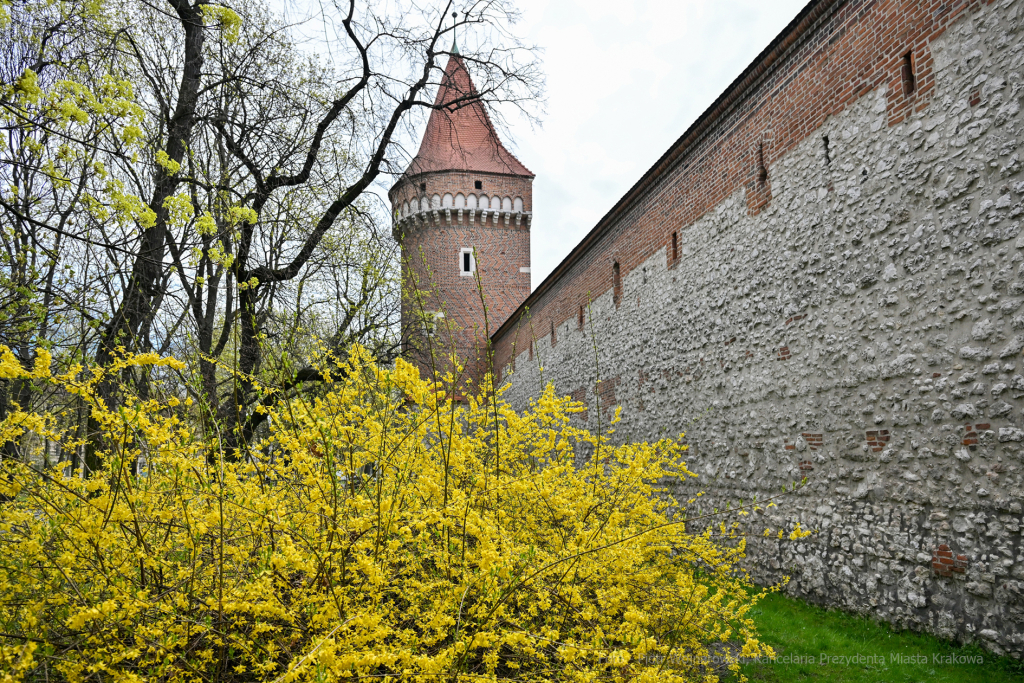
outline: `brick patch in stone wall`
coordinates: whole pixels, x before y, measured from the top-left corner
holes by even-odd
[[[607,416],[613,412],[616,406],[616,389],[620,382],[620,376],[616,376],[608,379],[602,380],[598,383],[596,392],[600,407],[601,414]]]
[[[791,357],[791,353],[788,345],[779,348],[776,355],[776,360],[787,360]]]
[[[806,450],[797,446],[801,438],[808,449],[815,452],[823,447],[823,434],[819,433],[801,433],[800,437],[792,443],[785,443],[785,450]]]
[[[873,452],[880,452],[885,448],[885,444],[890,441],[890,435],[889,430],[872,430],[866,432],[866,437],[867,443]]]
[[[586,403],[586,399],[587,391],[586,387],[582,387],[570,393],[570,398],[573,400],[584,404],[584,409],[580,412],[574,415],[585,422],[588,420],[589,409]]]
[[[938,576],[947,577],[951,577],[955,574],[965,574],[969,564],[968,556],[964,554],[954,554],[951,549],[947,544],[942,544],[932,553],[932,569]]]
[[[965,425],[965,432],[962,441],[962,445],[969,447],[972,451],[977,449],[978,439],[978,432],[989,430],[991,428],[991,424],[987,423],[981,423],[973,425],[969,424]]]

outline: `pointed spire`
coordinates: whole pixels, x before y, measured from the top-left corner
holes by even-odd
[[[453,41],[451,51],[452,54],[456,55],[460,54],[457,44],[457,35],[456,31],[457,27],[457,18],[458,14],[457,10],[452,12],[453,22]]]
[[[448,170],[477,171],[530,177],[534,175],[512,154],[504,147],[497,134],[456,46],[453,45],[452,53],[447,64],[419,150],[406,172],[407,175]]]

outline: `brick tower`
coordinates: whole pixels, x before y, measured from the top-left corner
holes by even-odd
[[[466,371],[455,380],[460,394],[467,380],[477,382],[486,370],[487,329],[493,333],[530,293],[530,236],[533,174],[503,146],[457,49],[454,45],[417,155],[389,193],[394,219],[394,234],[401,246],[403,269],[402,327],[404,356],[419,367],[424,377],[441,377],[452,368],[448,359],[455,353]]]

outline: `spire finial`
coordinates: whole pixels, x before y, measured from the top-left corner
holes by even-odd
[[[460,54],[457,44],[456,35],[457,18],[458,12],[454,10],[452,14],[453,20],[453,42],[451,50],[451,53],[456,55]]]

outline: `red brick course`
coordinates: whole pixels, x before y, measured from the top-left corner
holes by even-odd
[[[962,445],[969,447],[972,451],[976,449],[979,442],[979,437],[978,432],[989,430],[991,428],[991,424],[987,423],[980,423],[973,426],[969,424],[965,425],[964,434],[962,441]]]
[[[607,417],[612,417],[617,406],[616,390],[621,380],[621,376],[616,376],[611,378],[602,380],[597,384],[597,397],[599,401],[601,415]]]
[[[586,405],[587,390],[586,387],[581,387],[571,393],[570,396],[572,400]],[[586,423],[589,415],[589,406],[581,412],[574,415],[576,417]]]
[[[800,433],[811,451],[815,451],[820,450],[823,446],[823,434],[819,433]],[[796,450],[796,443],[788,443],[783,447],[787,450]],[[805,463],[801,463],[801,469],[804,469],[803,464]]]

